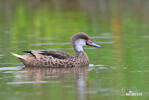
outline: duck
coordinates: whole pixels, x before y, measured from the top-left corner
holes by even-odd
[[[15,56],[20,59],[21,62],[27,67],[42,67],[57,68],[66,68],[75,67],[88,66],[89,64],[89,59],[87,55],[84,51],[83,47],[87,45],[88,46],[96,47],[100,47],[100,45],[98,45],[92,42],[91,41],[86,33],[82,32],[80,32],[73,35],[71,41],[72,39],[72,46],[75,52],[75,55],[73,56],[67,53],[61,51],[57,51],[51,50],[52,51],[40,50],[32,50],[22,51],[26,53],[25,55],[21,55],[14,53],[10,53],[14,56]]]

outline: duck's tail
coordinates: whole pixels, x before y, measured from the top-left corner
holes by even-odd
[[[25,59],[24,55],[20,55],[13,53],[11,53],[12,55],[17,57],[21,59]]]

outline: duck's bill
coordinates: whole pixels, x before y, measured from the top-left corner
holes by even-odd
[[[88,46],[98,47],[102,47],[101,46],[94,43],[89,40],[87,40],[86,43]]]

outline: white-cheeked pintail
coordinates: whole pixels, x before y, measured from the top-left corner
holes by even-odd
[[[23,64],[28,67],[59,67],[67,68],[68,67],[74,67],[87,66],[89,65],[89,61],[88,57],[84,51],[83,50],[83,46],[87,45],[90,46],[96,47],[100,47],[100,45],[98,45],[90,41],[88,35],[82,32],[79,32],[72,36],[72,45],[74,49],[75,53],[75,56],[70,55],[64,52],[58,51],[42,51],[44,50],[40,51],[36,50],[24,51],[28,54],[22,55],[20,55],[13,53],[12,54],[20,59]]]

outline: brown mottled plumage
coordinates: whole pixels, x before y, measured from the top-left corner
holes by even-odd
[[[73,36],[72,37],[72,44],[75,51],[75,56],[72,56],[64,52],[58,51],[39,51],[35,50],[27,51],[23,51],[27,53],[26,55],[19,55],[12,53],[13,55],[17,57],[21,60],[23,64],[29,67],[60,67],[62,68],[73,67],[87,66],[89,65],[89,61],[88,57],[85,52],[84,52],[82,47],[86,45],[97,47],[99,47],[99,45],[97,45],[89,41],[88,35],[82,32],[78,33]]]

